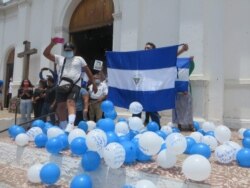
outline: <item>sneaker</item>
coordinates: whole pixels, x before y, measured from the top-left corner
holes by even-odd
[[[65,132],[69,132],[68,133],[72,131],[74,129],[74,125],[72,123],[68,123],[65,129]]]

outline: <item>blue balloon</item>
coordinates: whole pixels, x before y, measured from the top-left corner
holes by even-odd
[[[134,130],[130,130],[129,132],[130,136],[130,140],[132,140],[138,133],[139,135],[139,132]]]
[[[53,163],[48,163],[44,165],[41,169],[40,174],[40,178],[43,183],[51,185],[51,184],[55,184],[57,182],[60,177],[60,169],[57,164]]]
[[[197,143],[193,145],[190,150],[190,154],[199,154],[207,158],[210,158],[211,154],[211,152],[210,148],[207,144],[201,143]]]
[[[161,146],[160,152],[161,151],[167,148],[166,145],[166,143],[163,143]]]
[[[91,188],[93,187],[91,177],[89,175],[81,174],[82,175],[78,175],[73,178],[70,184],[70,188]]]
[[[44,134],[47,134],[48,129],[54,126],[50,123],[48,122],[46,122],[44,128],[42,129]]]
[[[112,120],[116,119],[117,115],[117,112],[114,110],[108,112],[104,112],[104,117],[107,118],[114,119]]]
[[[121,144],[125,150],[125,159],[124,163],[129,164],[131,164],[135,162],[137,157],[137,146],[135,145],[136,144],[130,141],[124,141],[122,142],[121,143]]]
[[[250,148],[250,137],[244,137],[242,141],[242,143],[243,147],[248,148]],[[250,160],[250,159],[249,158],[249,160]]]
[[[136,146],[136,157],[137,161],[143,162],[147,162],[151,161],[151,156],[145,155],[139,148],[139,140],[138,138],[134,138],[130,141],[133,142]]]
[[[126,141],[129,141],[130,139],[130,133],[129,133],[125,135],[123,135],[118,137],[119,141],[119,143]]]
[[[147,126],[147,130],[149,131],[153,131],[154,132],[159,131],[159,127],[158,123],[157,123],[153,121],[152,121],[148,123]]]
[[[15,127],[11,130],[12,136],[12,138],[15,138],[18,134],[23,133],[25,133],[25,129],[23,127],[19,126],[16,127]]]
[[[67,134],[61,134],[56,137],[61,141],[62,145],[62,148],[63,150],[68,148],[69,147],[68,136]]]
[[[104,118],[106,119],[102,119],[98,120],[97,125],[97,127],[101,129],[105,132],[112,131],[114,131],[115,127],[115,124],[113,120],[109,118]]]
[[[186,137],[187,145],[186,149],[184,153],[187,154],[191,154],[191,148],[192,148],[195,143],[196,145],[196,141],[191,137]]]
[[[59,138],[57,137],[49,139],[48,140],[45,146],[47,151],[52,154],[57,154],[62,150],[63,146],[61,140],[57,139]]]
[[[98,153],[93,151],[86,151],[88,152],[84,153],[81,161],[82,168],[86,171],[93,171],[97,169],[100,165],[101,161],[101,159]]]
[[[123,117],[119,117],[121,118],[118,118],[117,122],[127,122],[127,119]]]
[[[197,131],[200,129],[200,125],[199,122],[195,121],[193,121],[193,125],[196,132]]]
[[[114,142],[119,142],[119,139],[116,133],[112,131],[108,131],[107,133],[106,131],[107,139],[107,144]]]
[[[240,164],[238,165],[242,167],[246,167],[250,168],[250,149],[248,148],[244,148],[240,149],[237,153],[236,157],[237,163]]]
[[[246,129],[243,133],[244,138],[249,137],[250,139],[250,129]]]
[[[175,132],[180,133],[180,130],[178,128],[174,127],[172,127],[172,131]]]
[[[87,147],[85,138],[79,137],[78,137],[74,139],[73,140],[70,145],[71,152],[74,154],[78,155],[82,155],[87,151]]]
[[[9,136],[13,138],[14,137],[14,133],[15,129],[19,126],[17,125],[13,125],[9,127],[8,132]]]
[[[121,188],[135,188],[131,185],[125,185]]]
[[[34,141],[37,147],[45,147],[46,144],[48,140],[47,136],[43,133],[40,134],[36,136]]]
[[[215,137],[214,135],[214,131],[209,131],[205,133],[205,135],[209,135]]]
[[[168,135],[164,132],[159,130],[155,132],[157,133],[155,134],[157,134],[165,140],[167,136]]]
[[[87,132],[88,128],[88,124],[84,121],[80,121],[78,124],[78,128],[82,129],[83,131]]]
[[[112,102],[108,100],[106,100],[101,103],[101,108],[104,113],[106,112],[110,112],[110,111],[114,110],[114,106]]]
[[[205,131],[202,129],[198,129],[197,132],[199,132],[203,135],[205,135]]]
[[[43,120],[36,120],[34,121],[33,121],[31,126],[34,127],[40,127],[42,130],[45,126],[45,124]]]

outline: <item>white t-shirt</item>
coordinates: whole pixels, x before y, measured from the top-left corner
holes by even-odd
[[[93,86],[92,83],[89,87],[90,100],[91,99],[99,99],[99,98],[108,94],[108,87],[106,83],[102,82],[97,86],[97,91],[95,94],[93,90]]]
[[[82,71],[82,67],[88,66],[85,60],[81,57],[79,56],[75,56],[72,58],[67,58],[66,61],[62,75],[62,77],[66,77],[71,79],[75,82],[80,78]],[[64,62],[65,57],[60,55],[55,55],[55,62],[57,65],[57,69],[60,70],[61,70]],[[79,80],[76,84],[76,85],[81,86],[81,80]],[[67,84],[67,82],[63,81],[59,84],[62,85]],[[59,79],[61,76],[61,71],[60,71],[58,77]]]

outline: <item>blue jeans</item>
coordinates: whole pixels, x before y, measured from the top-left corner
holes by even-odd
[[[21,99],[20,102],[20,108],[21,118],[20,123],[23,123],[31,120],[32,106],[32,100],[30,99]]]
[[[52,105],[46,102],[43,104],[42,111],[42,115],[44,115],[54,112],[53,108],[52,110],[50,106]],[[55,114],[51,114],[53,115],[50,115],[50,120],[53,125],[55,124]],[[42,119],[45,123],[47,119],[47,117],[48,116],[42,118]]]

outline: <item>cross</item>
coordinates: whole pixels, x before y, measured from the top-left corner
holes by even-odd
[[[28,41],[24,41],[23,43],[25,47],[23,52],[17,54],[19,55],[16,55],[20,58],[23,58],[23,65],[24,63],[23,70],[23,74],[22,76],[23,80],[26,79],[28,79],[29,69],[29,65],[30,55],[37,53],[37,49],[33,48],[34,49],[30,49],[30,42]]]

